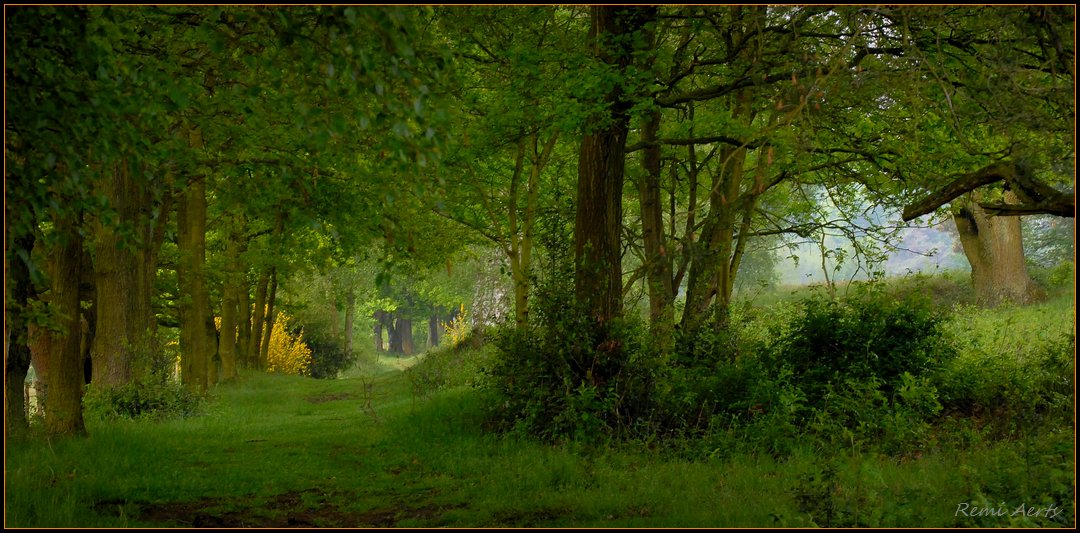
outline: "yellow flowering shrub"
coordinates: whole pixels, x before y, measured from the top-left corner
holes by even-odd
[[[302,331],[295,336],[289,334],[285,327],[291,318],[283,312],[278,314],[272,330],[268,348],[267,372],[291,375],[309,375],[312,362],[312,354],[310,349],[303,341],[303,335]]]
[[[462,303],[459,313],[455,319],[449,323],[442,323],[447,336],[451,341],[453,347],[459,346],[467,337],[471,329],[469,325],[468,316]]]

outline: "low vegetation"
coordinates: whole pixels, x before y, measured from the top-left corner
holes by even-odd
[[[195,416],[139,416],[136,406],[125,416],[90,417],[88,439],[17,442],[7,452],[7,525],[45,527],[218,527],[503,526],[507,527],[864,526],[874,527],[1067,526],[1075,523],[1072,298],[1061,297],[1040,305],[985,310],[963,305],[948,308],[894,298],[878,287],[833,303],[814,293],[766,307],[737,305],[729,316],[731,337],[682,339],[683,355],[646,366],[641,330],[621,325],[622,350],[640,350],[639,367],[622,366],[622,372],[649,371],[638,382],[607,369],[599,357],[579,374],[568,350],[560,381],[538,379],[555,368],[535,368],[542,356],[528,359],[512,329],[470,337],[417,357],[366,358],[337,380],[243,372],[237,382],[220,385],[197,413],[176,402],[174,411]],[[121,390],[110,402],[88,395],[88,412],[117,412],[129,403]],[[531,367],[537,379],[508,382],[512,355],[519,356],[514,373]],[[573,343],[529,345],[541,351]],[[563,395],[541,403],[541,395]]]

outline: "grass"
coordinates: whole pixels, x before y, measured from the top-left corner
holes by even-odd
[[[864,526],[919,527],[1073,525],[1075,480],[1073,427],[1042,427],[1017,437],[990,439],[966,418],[938,428],[949,443],[904,459],[850,449],[827,453],[806,447],[780,458],[765,454],[721,454],[725,459],[685,459],[665,448],[642,443],[550,444],[485,431],[482,393],[464,383],[490,352],[442,351],[432,359],[387,357],[366,362],[340,379],[327,381],[244,372],[236,383],[217,386],[204,414],[187,419],[90,422],[88,438],[47,440],[40,437],[7,444],[5,473],[6,527],[439,527],[687,527]],[[983,311],[961,307],[952,327],[965,342],[962,353],[969,364],[1005,357],[1015,369],[1073,324],[1072,302],[1060,298],[1039,306]],[[1008,508],[1006,516],[992,517],[957,514],[961,504]],[[1063,509],[1055,519],[1014,515],[1019,506]],[[430,377],[432,367],[450,375],[418,393],[417,375]]]

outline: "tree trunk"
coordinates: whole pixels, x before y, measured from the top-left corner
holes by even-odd
[[[969,200],[954,216],[962,247],[971,267],[971,278],[979,304],[985,306],[995,306],[1008,302],[1019,304],[1028,304],[1043,298],[1046,293],[1029,277],[1023,251],[1020,221],[1018,217],[990,217],[980,205],[981,195],[977,190],[971,192]],[[1006,204],[1016,204],[1016,196],[1010,191],[1005,194]]]
[[[437,313],[429,317],[428,326],[428,336],[427,343],[429,348],[435,348],[439,343],[439,321]]]
[[[660,182],[661,166],[660,144],[655,143],[660,126],[661,114],[658,110],[649,114],[642,127],[642,141],[647,144],[642,156],[643,175],[639,183],[639,190],[646,275],[649,297],[650,319],[653,338],[665,353],[673,347],[674,309],[674,292],[672,270],[672,260],[665,241],[663,226]]]
[[[717,305],[721,314],[729,302],[730,294],[718,288],[732,286],[733,274],[730,269],[734,250],[735,221],[738,208],[740,186],[742,182],[746,152],[746,148],[733,148],[725,151],[721,164],[713,178],[708,212],[705,218],[700,239],[691,246],[692,256],[689,268],[686,304],[681,326],[684,331],[692,331],[702,325],[707,319],[711,305]]]
[[[346,310],[345,308],[344,342],[345,353],[351,355],[353,351],[353,331],[355,318],[356,302],[356,296],[354,290],[350,288],[345,295],[345,300]]]
[[[100,190],[117,214],[116,221],[107,224],[98,219],[93,225],[94,237],[93,279],[96,291],[96,319],[94,340],[90,347],[94,387],[104,389],[118,386],[149,373],[152,354],[152,333],[155,322],[151,306],[156,266],[152,260],[153,230],[150,218],[141,212],[150,207],[151,199],[147,186],[134,177],[124,160],[115,166],[112,173],[102,180]],[[134,233],[127,238],[121,235],[119,227],[132,228]]]
[[[270,341],[276,316],[274,309],[277,287],[276,267],[271,269],[270,280],[270,284],[267,296],[267,305],[265,319],[266,322],[259,354],[259,368],[263,369],[268,368],[268,356]]]
[[[400,344],[401,352],[405,355],[411,355],[415,353],[415,346],[411,320],[399,317],[397,320],[396,330],[400,339]]]
[[[238,310],[238,330],[236,344],[237,359],[239,364],[245,368],[253,368],[252,359],[250,356],[251,328],[251,310],[250,287],[245,271],[237,272],[237,280],[239,284],[238,300],[237,304]]]
[[[248,354],[250,367],[261,370],[265,370],[265,366],[262,365],[260,358],[265,320],[266,304],[266,300],[270,276],[270,270],[260,276],[256,286],[255,298],[250,331],[250,345]]]
[[[400,319],[396,319],[395,314],[389,314],[387,321],[389,352],[399,354],[403,352],[402,334],[400,327]]]
[[[373,315],[374,321],[374,329],[373,333],[376,353],[384,351],[383,336],[383,324],[385,312],[380,310],[381,311],[375,311]]]
[[[81,409],[84,382],[83,375],[83,358],[80,349],[80,303],[79,296],[83,251],[77,220],[66,218],[57,222],[57,237],[62,241],[53,249],[52,260],[53,267],[50,303],[60,320],[61,333],[52,333],[48,367],[49,406],[45,414],[45,431],[52,435],[86,434]]]
[[[95,341],[97,329],[97,312],[99,305],[96,295],[96,286],[92,270],[89,266],[93,262],[89,253],[85,249],[82,261],[82,281],[80,285],[80,326],[81,332],[80,351],[83,364],[83,372],[84,384],[90,384],[93,379],[93,370],[92,347]],[[88,306],[83,307],[82,302],[89,302]]]
[[[178,246],[180,253],[177,269],[180,289],[179,305],[182,382],[189,391],[205,394],[209,387],[210,343],[206,327],[210,309],[209,296],[205,278],[205,246],[206,212],[205,177],[197,177],[189,183],[183,194],[183,200],[178,207]]]
[[[610,116],[595,117],[602,127],[586,133],[582,140],[579,159],[577,211],[575,221],[575,297],[598,322],[605,323],[621,314],[622,302],[621,238],[622,224],[622,196],[625,165],[625,147],[628,130],[630,101],[623,93],[621,84],[617,84],[603,99],[609,104]],[[590,40],[600,59],[624,74],[632,60],[635,40],[632,36],[648,19],[655,16],[656,7],[641,8],[612,6],[592,6]]]
[[[236,348],[237,336],[237,313],[240,288],[239,237],[234,228],[228,235],[226,245],[226,272],[222,288],[221,321],[219,335],[218,352],[221,362],[221,381],[231,381],[237,377],[237,352]]]
[[[12,245],[9,249],[12,253],[6,254],[5,259],[8,275],[6,282],[5,294],[10,295],[6,308],[7,318],[5,322],[6,333],[5,368],[5,438],[23,436],[28,429],[26,401],[24,385],[31,361],[28,326],[23,314],[34,294],[28,266],[22,258],[14,254],[15,251],[25,251],[28,258],[33,247],[35,238],[32,234],[25,234],[9,241]],[[13,258],[14,262],[8,262],[9,257]]]

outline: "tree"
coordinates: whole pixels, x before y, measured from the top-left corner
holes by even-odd
[[[931,212],[950,201],[965,254],[971,263],[973,284],[981,303],[992,306],[1009,300],[1025,303],[1038,299],[1042,293],[1027,273],[1019,220],[1012,217],[1045,212],[1068,217],[1075,216],[1075,200],[1054,185],[1072,187],[1073,176],[1060,170],[1071,167],[1075,157],[1074,114],[1075,69],[1071,34],[1075,14],[1066,9],[1047,7],[990,8],[977,16],[965,9],[913,10],[902,17],[910,31],[912,54],[924,60],[922,74],[935,91],[933,102],[949,136],[968,160],[956,177],[941,185],[926,185],[932,193],[904,208],[905,221]],[[963,20],[962,32],[956,33],[950,20]],[[1004,189],[990,188],[989,184],[1004,182]]]
[[[594,319],[602,324],[620,316],[622,307],[622,202],[625,161],[625,149],[630,117],[629,112],[634,96],[628,70],[632,62],[634,52],[642,47],[641,29],[656,17],[656,8],[637,8],[596,6],[591,8],[590,46],[599,60],[614,71],[615,81],[602,89],[605,111],[597,114],[581,141],[578,172],[577,212],[575,222],[575,289],[577,299]]]

